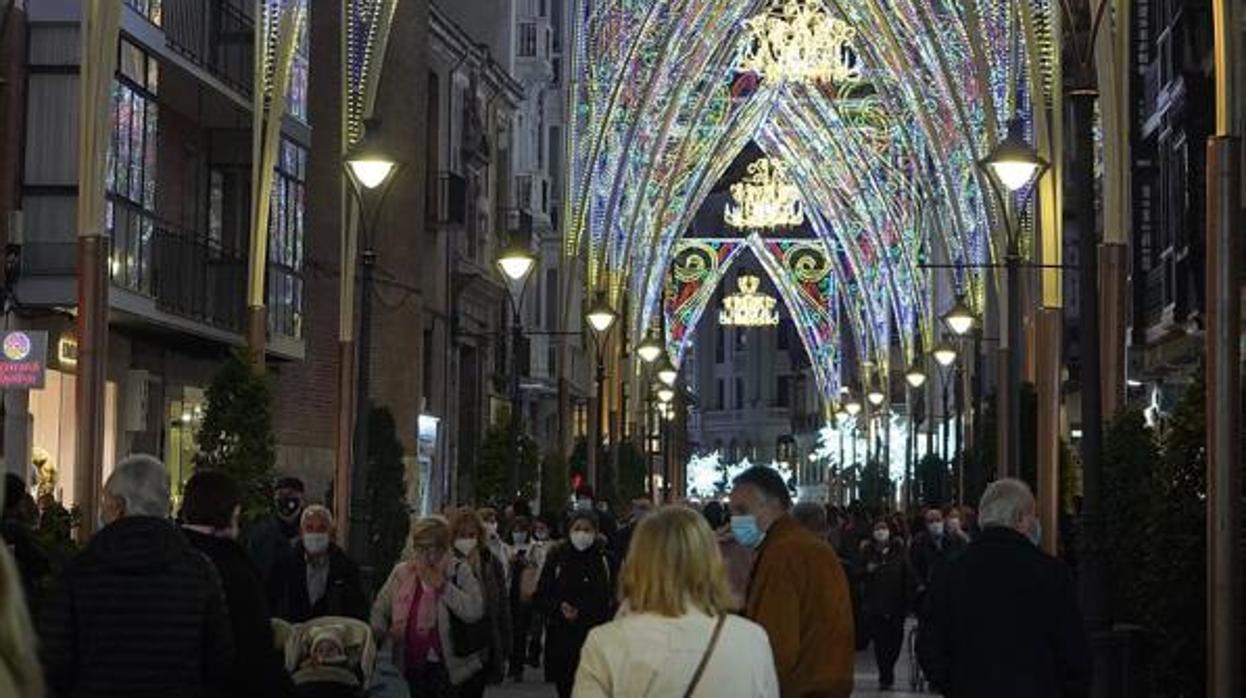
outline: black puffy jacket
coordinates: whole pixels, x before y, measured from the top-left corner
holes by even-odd
[[[234,652],[226,606],[218,573],[210,561],[190,545],[177,528],[167,520],[151,517],[125,517],[102,529],[56,580],[41,610],[39,632],[46,679],[52,695],[64,698],[126,696],[133,698],[193,698],[228,695],[227,679],[234,664]]]

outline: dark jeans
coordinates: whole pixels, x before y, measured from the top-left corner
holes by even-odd
[[[903,644],[905,616],[900,614],[887,616],[879,614],[870,614],[867,622],[880,675],[880,683],[889,686],[894,682],[894,669]]]
[[[531,603],[516,602],[512,606],[513,631],[512,636],[512,647],[510,659],[510,676],[515,677],[522,677],[529,649],[528,640],[532,628],[533,608]]]

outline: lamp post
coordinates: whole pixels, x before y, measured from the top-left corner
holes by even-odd
[[[511,464],[508,482],[508,494],[512,497],[517,496],[519,489],[521,450],[519,441],[522,425],[522,416],[520,382],[521,366],[519,351],[523,337],[521,310],[527,282],[538,261],[530,249],[513,238],[495,259],[495,264],[506,284],[512,311],[510,341],[511,368],[510,383],[510,399],[511,405],[508,428],[511,447]]]
[[[932,356],[939,367],[940,381],[942,389],[942,408],[940,414],[940,418],[942,422],[942,458],[946,468],[950,455],[950,445],[949,441],[950,433],[948,416],[949,410],[949,392],[948,369],[956,362],[957,354],[955,347],[944,339],[932,350]]]
[[[957,503],[959,507],[964,504],[966,447],[965,392],[966,361],[957,364],[956,374],[955,398],[957,418],[957,449],[955,466],[957,477]],[[977,329],[977,318],[965,302],[963,295],[958,297],[956,303],[944,316],[944,322],[958,338],[962,338],[972,330]],[[974,351],[974,359],[976,363],[978,348],[975,342]]]
[[[367,491],[367,464],[369,445],[368,424],[369,420],[370,366],[372,328],[372,286],[377,257],[375,234],[381,211],[401,164],[384,152],[379,139],[380,120],[369,119],[364,122],[364,135],[345,156],[344,164],[358,208],[361,244],[363,248],[360,254],[360,319],[356,381],[354,447],[350,482],[349,551],[362,567],[367,568],[370,536]]]
[[[648,390],[646,397],[646,405],[644,413],[644,451],[647,464],[647,471],[648,475],[646,488],[652,501],[657,502],[657,490],[654,485],[656,472],[653,447],[654,435],[654,390]],[[656,361],[665,351],[662,342],[656,333],[650,330],[640,344],[636,347],[635,352],[647,369],[651,368]]]
[[[977,165],[987,173],[987,180],[999,203],[1005,227],[1006,241],[1005,263],[1007,291],[1007,335],[1008,349],[1007,364],[1006,435],[1007,449],[1003,472],[1012,475],[1018,474],[1020,459],[1020,395],[1022,350],[1021,329],[1020,269],[1022,262],[1020,246],[1020,223],[1015,219],[1001,186],[1007,191],[1008,197],[1012,197],[1042,176],[1049,165],[1025,138],[1023,120],[1017,115],[1008,122],[1007,135]],[[1023,211],[1036,187],[1030,187],[1016,208]]]
[[[918,394],[927,381],[927,375],[919,354],[905,374],[905,380],[910,389],[907,393],[908,412],[907,449],[905,465],[905,511],[912,507],[912,498],[913,474],[916,462],[916,408]]]
[[[597,451],[601,435],[602,418],[605,413],[604,397],[605,373],[604,353],[606,340],[616,320],[617,314],[607,300],[604,292],[600,291],[596,294],[595,301],[586,314],[585,319],[591,330],[596,352],[596,370],[595,374],[596,392],[596,414],[592,415],[593,423],[589,435],[596,435],[596,439],[590,437],[588,445],[589,479],[591,485],[597,488]]]

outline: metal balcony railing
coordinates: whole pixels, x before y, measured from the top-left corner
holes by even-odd
[[[254,59],[254,21],[241,7],[238,0],[163,0],[162,19],[168,45],[245,96],[251,96]]]
[[[505,232],[507,236],[521,240],[531,240],[533,229],[533,215],[527,208],[513,208],[504,210]]]
[[[152,286],[153,294],[158,309],[228,331],[240,332],[243,326],[246,261],[242,254],[224,249],[207,238],[179,233],[167,228],[158,228],[154,237]]]

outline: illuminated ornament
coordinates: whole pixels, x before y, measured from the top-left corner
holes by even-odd
[[[738,278],[739,292],[723,298],[723,307],[720,311],[719,320],[720,325],[749,327],[778,325],[779,315],[775,308],[776,299],[758,291],[760,281],[757,276],[744,274]]]
[[[785,80],[812,83],[856,82],[860,79],[861,73],[853,43],[857,31],[845,22],[829,16],[816,0],[773,0],[762,13],[745,21],[745,25],[751,35],[738,66],[740,71],[758,73],[763,79],[775,81]]]
[[[801,225],[805,218],[798,188],[789,181],[786,165],[766,158],[761,158],[748,165],[746,177],[731,186],[730,190],[734,204],[728,203],[724,211],[724,221],[735,228],[766,229]]]

